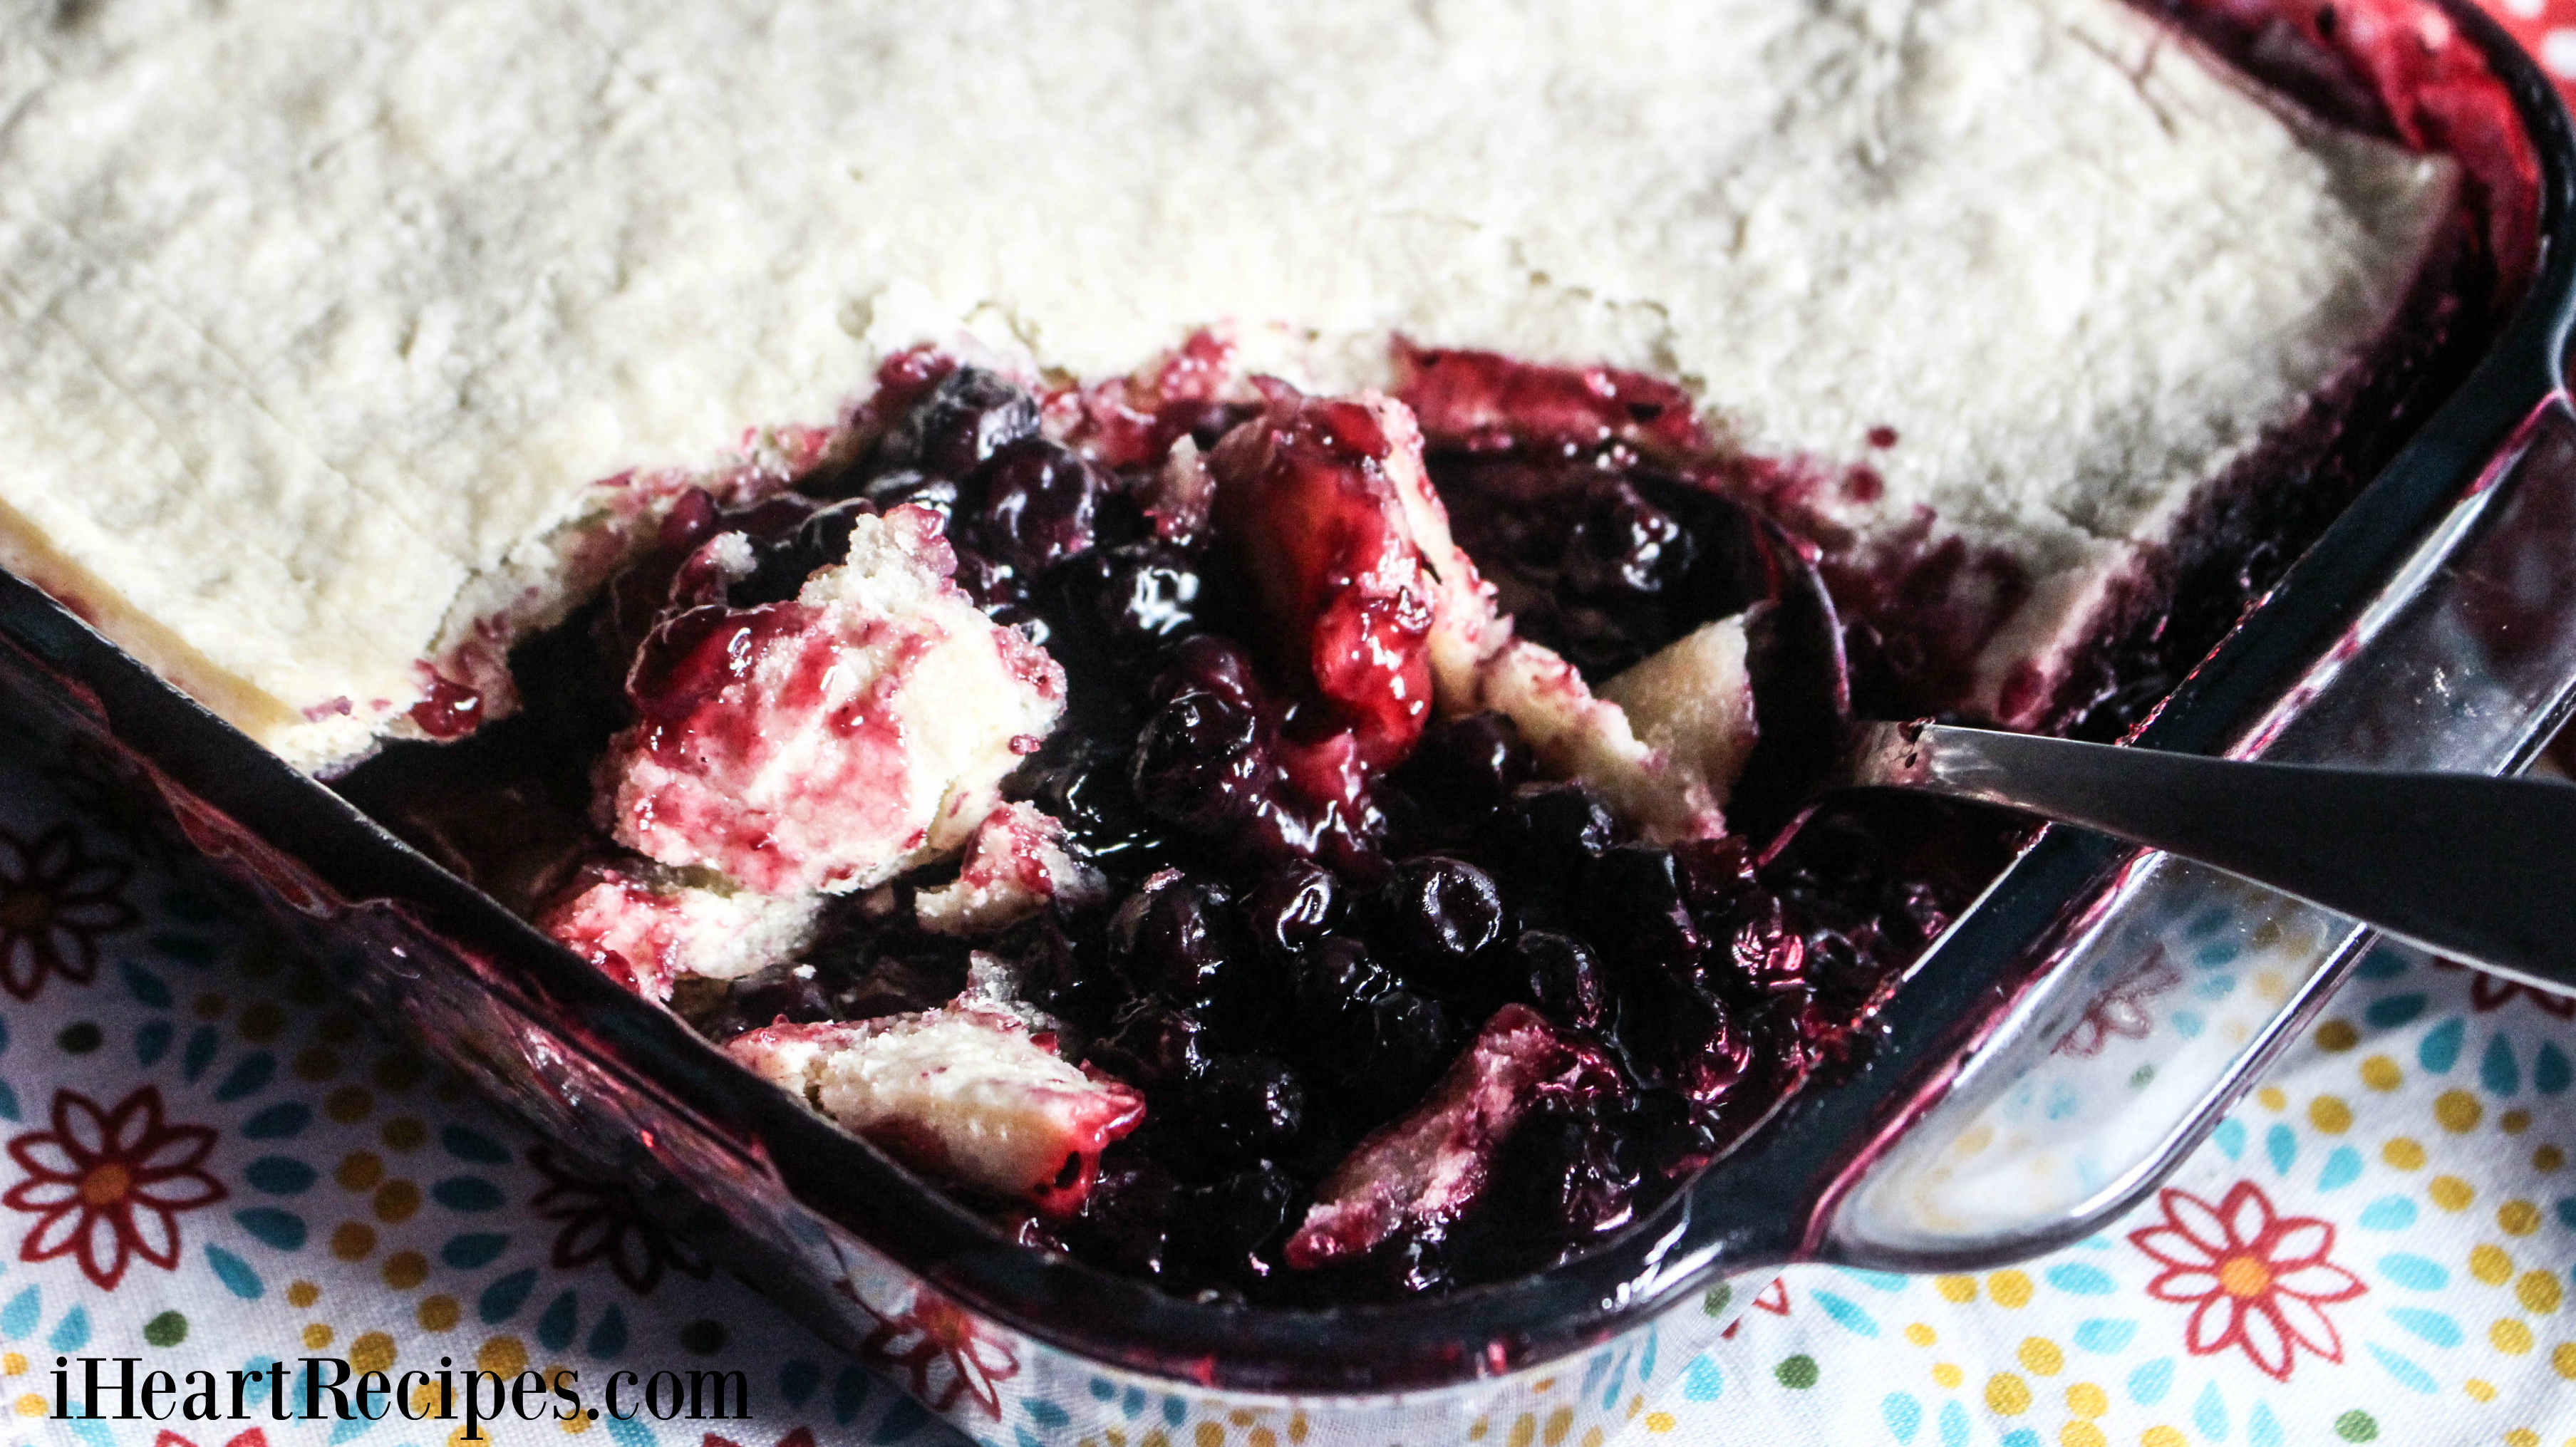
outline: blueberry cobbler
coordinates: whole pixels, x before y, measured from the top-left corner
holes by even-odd
[[[755,1072],[1041,1247],[1213,1298],[1302,1305],[1474,1285],[1558,1261],[1636,1221],[1812,1076],[1866,1057],[1873,1005],[2018,842],[1997,817],[1920,800],[1796,808],[1825,735],[1801,701],[1841,667],[1796,620],[1834,608],[1857,709],[2113,735],[2153,706],[2440,396],[2533,243],[2504,223],[2529,176],[2438,154],[2475,113],[2390,107],[2390,75],[2438,72],[2446,37],[2394,0],[2321,8],[2024,0],[1309,3],[692,4],[249,0],[191,12],[109,0],[0,21],[0,558],[185,689]]]

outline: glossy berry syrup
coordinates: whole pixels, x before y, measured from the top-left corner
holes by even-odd
[[[1182,1293],[1305,1305],[1447,1289],[1548,1265],[1640,1218],[1809,1075],[1866,1051],[1873,999],[2002,863],[2007,839],[1993,818],[1907,801],[1824,813],[1760,863],[1763,840],[1646,844],[1584,785],[1544,779],[1528,745],[1500,714],[1435,717],[1424,653],[1435,584],[1405,536],[1378,416],[1359,404],[1188,387],[1047,433],[1047,400],[994,373],[912,354],[893,362],[856,456],[745,507],[691,494],[602,601],[515,657],[525,713],[350,782],[364,804],[523,912],[612,847],[588,820],[587,772],[611,732],[680,712],[732,676],[736,635],[792,622],[802,581],[847,552],[851,517],[910,503],[937,515],[973,602],[1050,653],[1066,671],[1068,715],[1006,782],[1006,793],[1052,816],[1109,887],[978,939],[944,938],[913,924],[911,896],[956,877],[955,861],[836,903],[806,955],[729,983],[684,979],[672,1005],[719,1041],[771,1023],[864,1019],[942,1007],[966,988],[973,953],[1058,1024],[1062,1055],[1143,1093],[1144,1124],[1108,1148],[1078,1209],[985,1202],[1005,1230]],[[1684,400],[1662,383],[1450,354],[1412,357],[1432,479],[1458,538],[1524,636],[1558,650],[1594,683],[1762,593],[1735,506],[1710,490]],[[694,574],[708,538],[744,533],[752,565]],[[1214,494],[1189,457],[1218,452],[1240,491]],[[504,802],[507,826],[454,800]]]
[[[1425,611],[1363,465],[1387,449],[1367,411],[1353,404],[1182,403],[1122,470],[1040,435],[1037,400],[991,372],[959,367],[893,415],[865,461],[811,478],[749,519],[760,564],[721,600],[734,609],[779,607],[807,571],[834,561],[834,511],[915,502],[943,515],[961,582],[990,615],[1043,644],[1067,670],[1071,712],[1007,786],[1057,820],[1111,883],[1106,897],[966,943],[850,908],[799,971],[781,968],[679,1002],[718,1038],[775,1020],[851,1018],[938,1006],[965,984],[969,946],[1007,962],[1023,997],[1063,1022],[1066,1055],[1135,1085],[1149,1102],[1144,1126],[1110,1149],[1081,1211],[1046,1223],[997,1207],[1020,1234],[1179,1290],[1308,1303],[1440,1289],[1551,1263],[1637,1218],[1817,1067],[1865,1048],[1868,1005],[2001,859],[1993,826],[1924,807],[1827,816],[1759,868],[1738,839],[1659,849],[1637,841],[1583,785],[1545,781],[1512,724],[1495,714],[1432,719],[1421,649]],[[1668,398],[1608,399],[1610,419],[1591,426],[1582,377],[1490,364],[1481,401],[1460,366],[1442,407],[1474,409],[1473,434],[1436,449],[1429,464],[1469,553],[1496,578],[1527,635],[1561,649],[1595,680],[1747,602],[1752,586],[1718,501],[1642,450],[1673,454]],[[1487,1117],[1472,1186],[1344,1249],[1300,1225],[1336,1170],[1401,1152],[1355,1150],[1435,1096],[1473,1094],[1464,1065],[1481,1058],[1580,1061],[1579,1085],[1525,1089],[1526,1107]],[[1247,448],[1276,425],[1258,496],[1220,497],[1214,518],[1172,506],[1169,448]],[[1468,1051],[1506,1010],[1554,1044]],[[1518,403],[1532,404],[1526,439],[1509,431]]]

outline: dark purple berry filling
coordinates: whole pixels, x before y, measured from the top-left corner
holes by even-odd
[[[1665,848],[1642,842],[1583,784],[1547,781],[1517,727],[1496,713],[1441,719],[1390,712],[1350,680],[1406,679],[1400,649],[1423,625],[1366,591],[1313,600],[1316,638],[1276,637],[1279,600],[1163,475],[1162,452],[1183,436],[1214,449],[1254,410],[1223,403],[1164,403],[1143,435],[1148,455],[1118,470],[1038,433],[1038,400],[997,374],[963,366],[915,380],[866,453],[747,507],[693,495],[674,507],[660,543],[595,608],[520,652],[528,711],[438,755],[352,781],[381,813],[412,820],[464,778],[542,798],[557,862],[513,892],[522,909],[607,845],[584,821],[583,773],[628,714],[625,683],[686,695],[695,670],[725,668],[724,628],[751,627],[847,552],[853,518],[909,502],[941,517],[962,588],[995,619],[1042,643],[1066,669],[1068,714],[1006,786],[1061,824],[1110,889],[970,943],[913,924],[909,898],[954,874],[954,862],[835,909],[807,955],[728,984],[686,979],[672,1004],[718,1040],[770,1023],[858,1019],[937,1008],[967,986],[971,951],[1003,961],[1023,998],[1061,1021],[1064,1053],[1143,1091],[1146,1121],[1103,1155],[1098,1183],[1071,1218],[1040,1223],[1009,1202],[992,1208],[1019,1235],[1186,1293],[1312,1304],[1486,1281],[1558,1260],[1634,1220],[1745,1131],[1810,1070],[1864,1050],[1873,997],[2000,863],[2003,836],[1992,820],[1922,803],[1838,810],[1759,865],[1735,839]],[[1586,442],[1546,435],[1431,451],[1428,468],[1461,540],[1525,635],[1559,649],[1595,682],[1764,594],[1741,508],[1636,446],[1663,436],[1630,413]],[[1535,1011],[1580,1058],[1579,1086],[1546,1085],[1502,1140],[1474,1197],[1363,1252],[1292,1268],[1284,1248],[1328,1176],[1374,1132],[1421,1106],[1486,1023],[1513,1006]],[[1287,503],[1323,511],[1362,505],[1332,473],[1386,443],[1364,408],[1322,403],[1271,465]],[[750,571],[693,577],[681,562],[726,530],[746,535]],[[487,878],[490,850],[456,846],[448,861]],[[1310,559],[1329,588],[1339,562]]]

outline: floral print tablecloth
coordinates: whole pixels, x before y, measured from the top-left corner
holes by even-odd
[[[445,1423],[262,1421],[268,1395],[305,1396],[293,1364],[318,1353],[366,1370],[574,1371],[593,1390],[612,1371],[742,1370],[753,1411],[732,1421],[505,1421],[485,1432],[504,1447],[594,1433],[616,1447],[957,1442],[953,1429],[804,1331],[646,1218],[616,1182],[592,1178],[362,1022],[311,970],[85,781],[0,761],[0,1406],[12,1441],[116,1447],[263,1447],[360,1441],[410,1447],[461,1441]],[[2313,1032],[2165,1190],[2116,1228],[2018,1270],[1923,1278],[1812,1267],[1710,1293],[1702,1310],[1741,1318],[1717,1348],[1679,1361],[1653,1351],[1578,1365],[1549,1390],[1611,1401],[1627,1423],[1619,1441],[2016,1446],[2361,1443],[2565,1444],[2576,1435],[2576,1000],[2542,996],[2393,948],[2373,953]],[[208,1426],[58,1419],[54,1362],[137,1357],[140,1370],[246,1372],[252,1420]],[[994,1400],[1015,1364],[929,1330],[886,1341],[877,1366],[936,1404]],[[1088,1447],[1278,1447],[1279,1429],[1182,1416],[1138,1397],[1133,1432]],[[1540,1410],[1470,1428],[1497,1447],[1604,1447],[1596,1434],[1568,1445],[1571,1414]],[[986,1435],[1002,1447],[1061,1441],[1039,1401]]]
[[[364,1370],[573,1371],[593,1386],[615,1371],[741,1370],[752,1391],[750,1415],[716,1423],[585,1416],[485,1428],[504,1447],[594,1435],[615,1447],[777,1447],[962,1441],[907,1394],[830,1349],[644,1216],[620,1184],[591,1177],[367,1025],[233,902],[199,882],[109,794],[11,762],[0,741],[0,1442],[119,1447],[460,1444],[464,1428],[444,1423],[274,1421],[270,1398],[306,1393],[285,1365],[322,1354]],[[2576,1005],[2387,947],[2367,959],[2325,1018],[2168,1186],[2117,1227],[2019,1269],[1928,1278],[1811,1267],[1709,1293],[1702,1310],[1738,1320],[1715,1348],[1679,1361],[1653,1351],[1575,1366],[1549,1390],[1608,1401],[1625,1420],[1618,1447],[1655,1443],[2062,1447],[2387,1443],[2570,1447],[2576,1430]],[[54,1363],[132,1357],[139,1371],[238,1373],[250,1419],[217,1423],[61,1420]],[[994,1400],[1015,1363],[919,1329],[884,1341],[877,1368],[935,1405]],[[1196,1420],[1143,1397],[1125,1404],[1134,1429],[1081,1447],[1275,1447],[1303,1425]],[[2493,0],[2495,10],[2565,83],[2576,83],[2576,0]],[[1574,1443],[1561,1409],[1474,1423],[1470,1437],[1500,1447],[1605,1447],[1597,1430]],[[987,1434],[999,1447],[1038,1447],[1064,1439],[1040,1401]]]

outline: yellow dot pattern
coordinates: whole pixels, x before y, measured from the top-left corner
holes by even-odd
[[[382,1275],[388,1286],[398,1290],[408,1290],[420,1285],[428,1276],[428,1265],[425,1257],[418,1251],[404,1251],[387,1258],[382,1268]]]
[[[2311,1125],[2322,1134],[2339,1135],[2349,1130],[2353,1122],[2353,1110],[2342,1098],[2325,1094],[2311,1101],[2308,1112]]]
[[[2256,1098],[2259,1104],[2265,1109],[2277,1112],[2285,1109],[2288,1101],[2287,1094],[2277,1087],[2267,1085],[2257,1091]]]
[[[2108,1439],[2101,1429],[2091,1422],[2078,1420],[2065,1423],[2059,1434],[2060,1447],[2107,1447]]]
[[[2396,1169],[2407,1171],[2419,1170],[2426,1162],[2426,1152],[2419,1142],[2407,1137],[2399,1137],[2390,1140],[2382,1147],[2382,1158],[2385,1163]]]
[[[2531,1116],[2527,1110],[2511,1109],[2502,1113],[2498,1119],[2499,1129],[2510,1135],[2518,1135],[2527,1130],[2531,1122]]]
[[[2459,1177],[2445,1174],[2434,1178],[2427,1186],[2427,1194],[2436,1206],[2446,1211],[2456,1212],[2464,1210],[2474,1201],[2475,1189]]]
[[[1983,1398],[1990,1409],[2001,1415],[2012,1416],[2028,1410],[2032,1402],[2032,1393],[2028,1385],[2019,1375],[2011,1373],[1997,1373],[1988,1380]]]
[[[2562,1342],[2552,1349],[2551,1363],[2555,1371],[2563,1378],[2576,1382],[2576,1343]]]
[[[305,1326],[301,1334],[301,1340],[308,1350],[319,1351],[329,1347],[334,1338],[334,1331],[329,1325],[316,1323]]]
[[[484,1342],[477,1352],[476,1365],[481,1369],[510,1379],[527,1369],[529,1358],[524,1346],[516,1336],[503,1335],[491,1338]]]
[[[2539,1447],[2541,1439],[2536,1432],[2528,1428],[2517,1428],[2506,1433],[2504,1439],[2507,1447]]]
[[[2149,1428],[2142,1434],[2141,1441],[2142,1447],[2188,1447],[2188,1439],[2177,1429],[2169,1425],[2160,1424]]]
[[[17,1415],[34,1418],[42,1418],[48,1414],[48,1406],[41,1394],[29,1393],[19,1397],[14,1404]]]
[[[2453,1089],[2442,1093],[2435,1099],[2434,1112],[2437,1120],[2444,1129],[2453,1133],[2465,1133],[2474,1129],[2483,1117],[2483,1106],[2475,1096],[2465,1090]]]
[[[2359,1075],[2364,1085],[2371,1090],[2383,1092],[2395,1090],[2403,1081],[2403,1073],[2394,1061],[2386,1055],[2374,1055],[2363,1060],[2359,1067]]]
[[[1937,1334],[1928,1324],[1917,1322],[1908,1325],[1904,1330],[1904,1334],[1909,1343],[1918,1347],[1929,1347],[1937,1341]]]
[[[320,1287],[309,1281],[299,1280],[290,1284],[286,1292],[286,1300],[290,1306],[300,1309],[312,1306],[320,1297]]]
[[[352,1342],[349,1353],[349,1360],[354,1371],[361,1373],[372,1371],[385,1371],[393,1366],[397,1358],[396,1348],[391,1335],[379,1331],[362,1334]]]
[[[2497,1393],[2497,1389],[2492,1383],[2480,1378],[2471,1378],[2464,1383],[2463,1390],[2474,1400],[2482,1403],[2493,1400]]]
[[[2491,1244],[2481,1244],[2471,1251],[2469,1261],[2470,1274],[2477,1280],[2488,1285],[2500,1285],[2511,1278],[2514,1268],[2510,1256],[2503,1250]]]
[[[2543,1174],[2554,1173],[2566,1164],[2566,1155],[2562,1148],[2555,1145],[2544,1145],[2536,1148],[2531,1157],[2531,1166],[2534,1171]]]
[[[325,1099],[324,1112],[330,1119],[345,1124],[352,1124],[364,1120],[373,1110],[373,1096],[364,1086],[351,1085],[336,1088]]]
[[[2497,1210],[2498,1225],[2511,1236],[2528,1236],[2539,1228],[2542,1218],[2540,1208],[2530,1200],[2516,1199],[2506,1203]]]
[[[2076,1417],[2089,1419],[2103,1416],[2109,1410],[2109,1399],[2106,1389],[2098,1383],[2082,1382],[2070,1386],[2066,1391],[2065,1400],[2068,1411]]]
[[[1937,1291],[1944,1299],[1953,1303],[1966,1303],[1974,1300],[1979,1292],[1974,1277],[1959,1275],[1937,1276],[1934,1283]]]
[[[2002,1270],[1990,1274],[1985,1284],[1989,1295],[1998,1305],[2011,1309],[2018,1309],[2026,1305],[2034,1296],[2034,1287],[2029,1277],[2019,1270]]]
[[[2556,1311],[2562,1301],[2562,1288],[2558,1278],[2553,1272],[2534,1270],[2526,1272],[2515,1284],[2516,1298],[2526,1312],[2535,1315],[2547,1315]]]
[[[1936,1384],[1945,1389],[1956,1390],[1964,1380],[1964,1370],[1956,1364],[1944,1362],[1935,1365],[1932,1369],[1931,1374]]]
[[[2338,1018],[2328,1020],[2319,1025],[2314,1033],[2314,1040],[2319,1048],[2331,1052],[2339,1052],[2351,1049],[2360,1042],[2360,1032],[2350,1021]]]
[[[2053,1342],[2041,1337],[2034,1336],[2023,1339],[2017,1350],[2017,1359],[2024,1368],[2035,1375],[2046,1377],[2055,1375],[2063,1369],[2064,1361],[2062,1350]]]
[[[2533,1347],[2533,1335],[2529,1327],[2518,1319],[2499,1318],[2490,1327],[2489,1340],[2498,1351],[2515,1356],[2527,1354]]]

